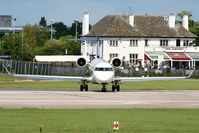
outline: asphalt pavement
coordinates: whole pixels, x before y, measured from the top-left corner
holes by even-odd
[[[70,109],[105,108],[199,108],[199,90],[135,90],[129,91],[113,92],[109,91],[104,93],[96,90],[87,92],[79,92],[78,88],[75,91],[72,89],[65,90],[61,89],[46,89],[18,88],[0,88],[0,108],[34,108],[57,109]]]

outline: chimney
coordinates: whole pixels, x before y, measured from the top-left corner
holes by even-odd
[[[174,14],[169,14],[168,18],[169,28],[175,28],[175,24],[176,18]]]
[[[84,14],[83,12],[83,17],[82,30],[82,34],[83,36],[89,33],[89,15],[86,11]]]
[[[134,15],[130,15],[129,18],[129,24],[132,26],[134,26]]]
[[[182,20],[182,24],[185,29],[189,30],[189,19],[188,15],[184,15]]]

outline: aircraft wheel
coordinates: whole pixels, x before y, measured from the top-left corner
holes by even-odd
[[[80,85],[80,91],[83,91],[84,87],[83,85]]]
[[[102,92],[106,92],[107,91],[106,88],[102,88]]]
[[[112,86],[112,92],[116,91],[115,90],[115,86],[113,84]]]
[[[88,91],[88,85],[85,85],[85,91]]]
[[[120,91],[120,85],[117,85],[117,91]]]

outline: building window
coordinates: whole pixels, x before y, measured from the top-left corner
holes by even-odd
[[[119,56],[118,55],[117,53],[111,53],[110,55],[110,59],[112,59]]]
[[[84,45],[85,45],[85,41],[82,41],[81,44]]]
[[[138,45],[138,40],[130,40],[130,47],[137,47]]]
[[[138,54],[130,54],[130,58],[128,59],[130,59],[130,63],[134,65],[137,64]]]
[[[113,47],[117,47],[118,45],[118,41],[110,41],[110,46]]]
[[[168,40],[160,40],[160,46],[164,46],[162,47],[167,46],[168,46]]]
[[[145,46],[148,46],[148,40],[145,40]]]
[[[184,40],[183,42],[183,46],[189,46],[189,40]]]

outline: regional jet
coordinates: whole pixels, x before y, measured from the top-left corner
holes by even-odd
[[[99,84],[103,85],[102,86],[102,92],[106,92],[107,91],[106,86],[111,83],[112,83],[112,91],[120,91],[120,82],[128,82],[139,81],[158,80],[171,80],[184,79],[187,77],[116,77],[115,74],[115,70],[116,68],[120,68],[122,64],[122,61],[118,58],[117,57],[112,59],[110,63],[107,62],[101,58],[99,58],[98,49],[99,41],[104,40],[114,40],[121,41],[119,40],[130,41],[127,39],[119,39],[109,38],[95,37],[97,38],[93,38],[73,39],[66,39],[69,40],[73,41],[75,40],[82,41],[89,40],[87,41],[93,40],[97,41],[97,45],[96,49],[97,53],[96,58],[92,60],[92,61],[88,63],[85,58],[82,57],[80,58],[76,61],[76,65],[79,67],[87,67],[90,71],[91,76],[89,77],[77,77],[61,76],[33,75],[12,74],[9,74],[12,76],[25,78],[32,79],[39,79],[56,80],[75,81],[79,81],[81,82],[80,87],[80,91],[88,91],[88,83]]]
[[[98,58],[94,59],[89,63],[87,63],[86,59],[82,57],[76,61],[77,66],[80,67],[87,67],[90,71],[91,76],[89,77],[77,77],[63,76],[59,76],[31,75],[13,74],[9,74],[12,76],[24,78],[33,79],[39,79],[56,80],[75,81],[79,81],[81,82],[80,87],[80,91],[88,91],[88,83],[99,84],[103,85],[102,86],[101,92],[105,92],[107,91],[106,86],[111,83],[112,83],[112,91],[120,91],[120,82],[129,82],[138,81],[157,80],[173,80],[184,79],[187,77],[116,77],[115,74],[115,70],[116,68],[120,68],[122,63],[120,59],[118,58],[113,58],[110,63],[107,62],[101,58]]]

